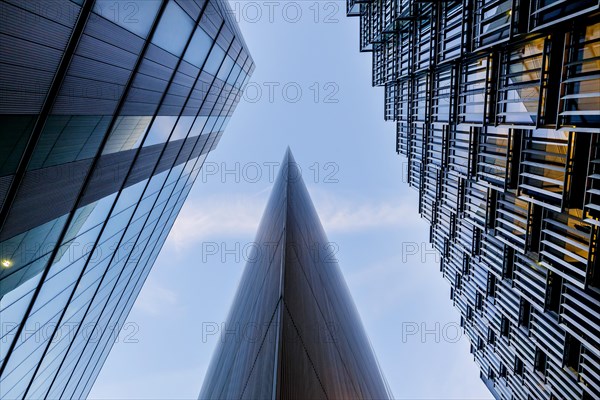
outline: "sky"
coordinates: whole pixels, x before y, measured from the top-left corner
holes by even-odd
[[[428,243],[429,225],[418,217],[418,194],[406,184],[404,174],[406,160],[395,153],[395,124],[383,121],[383,88],[371,88],[371,54],[359,52],[358,19],[345,17],[345,1],[229,1],[257,67],[218,147],[209,156],[88,398],[93,399],[196,399],[213,352],[219,340],[218,332],[226,319],[275,176],[288,144],[292,149],[330,242],[335,243],[336,257],[346,279],[383,372],[396,399],[492,399],[469,352],[468,338],[459,328],[459,313],[451,306],[450,287],[439,270],[439,258]]]

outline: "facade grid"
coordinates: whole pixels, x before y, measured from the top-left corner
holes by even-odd
[[[215,148],[240,98],[242,88],[255,67],[226,2],[218,0],[1,0],[0,5],[0,79],[0,291],[0,399],[41,398],[86,398],[209,152]]]
[[[460,312],[462,325],[471,342],[471,352],[481,371],[481,377],[496,399],[600,399],[600,269],[598,265],[600,208],[600,4],[597,0],[469,0],[447,1],[381,0],[347,0],[347,15],[360,17],[360,51],[373,53],[373,85],[385,87],[385,119],[396,122],[397,152],[407,158],[406,175],[408,184],[419,192],[419,212],[431,225],[430,241],[442,256],[441,272],[451,285],[451,299]]]

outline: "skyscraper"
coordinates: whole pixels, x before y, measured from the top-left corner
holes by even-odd
[[[396,121],[397,152],[407,158],[406,176],[409,185],[419,191],[419,213],[431,223],[430,240],[442,256],[441,271],[451,286],[450,297],[461,314],[461,322],[471,342],[471,351],[485,382],[496,399],[600,399],[600,272],[599,261],[600,193],[600,3],[596,0],[565,1],[555,0],[471,0],[437,1],[394,0],[347,0],[347,15],[360,17],[360,50],[373,53],[373,85],[385,87],[385,119]]]
[[[0,2],[0,206],[0,398],[82,398],[87,395],[172,226],[209,151],[216,146],[241,95],[241,88],[254,69],[253,63],[226,2],[218,0],[4,0]]]
[[[223,327],[221,340],[210,364],[199,399],[387,399],[391,397],[345,282],[326,236],[292,155],[288,148],[261,221],[257,235],[227,320]]]

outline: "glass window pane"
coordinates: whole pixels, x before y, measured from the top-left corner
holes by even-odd
[[[213,41],[205,31],[198,26],[185,53],[183,59],[198,67],[201,67],[207,56]]]
[[[216,75],[220,65],[223,60],[225,56],[225,52],[219,45],[215,45],[212,50],[203,70],[213,75]]]
[[[146,39],[161,4],[162,0],[96,0],[93,11],[97,14],[126,29]]]
[[[194,26],[194,22],[185,11],[178,6],[175,2],[171,1],[167,6],[156,29],[152,38],[153,43],[177,56],[181,55],[188,39]]]

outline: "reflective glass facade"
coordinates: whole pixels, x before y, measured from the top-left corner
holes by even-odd
[[[210,364],[199,399],[387,399],[391,397],[343,277],[292,155],[288,150],[275,183],[237,292],[226,323],[223,327],[221,340]]]
[[[600,3],[596,0],[471,0],[437,1],[392,0],[347,0],[347,14],[360,18],[360,50],[373,53],[373,85],[385,87],[385,118],[397,124],[397,152],[407,158],[405,175],[409,185],[419,191],[419,212],[431,225],[430,240],[442,256],[441,271],[451,286],[451,299],[461,314],[461,322],[471,342],[471,351],[481,370],[481,377],[497,399],[600,399],[600,268],[598,263],[600,216]]]
[[[82,398],[86,397],[165,240],[209,152],[216,146],[241,96],[241,88],[255,68],[226,2],[215,0],[1,0],[0,5],[0,206],[0,399],[37,398]]]

